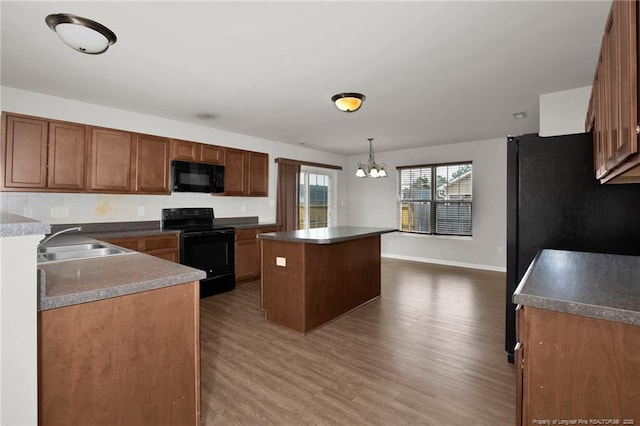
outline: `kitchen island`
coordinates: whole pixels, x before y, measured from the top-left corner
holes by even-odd
[[[257,236],[261,241],[261,303],[266,320],[303,334],[307,333],[355,309],[380,297],[381,291],[380,251],[382,234],[397,231],[394,229],[344,226],[284,232],[263,233]]]
[[[544,249],[537,255],[513,295],[513,302],[518,304],[516,332],[518,343],[516,347],[517,385],[517,425],[544,424],[555,424],[564,419],[575,422],[567,424],[637,424],[640,420],[640,294],[640,257]]]
[[[130,251],[125,254],[38,264],[38,380],[39,425],[76,424],[183,424],[198,425],[200,420],[199,327],[199,280],[207,276],[203,271],[137,252]],[[85,236],[64,235],[53,240],[55,244],[72,244],[98,242]]]

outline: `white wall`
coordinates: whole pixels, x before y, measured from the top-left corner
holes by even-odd
[[[37,425],[37,330],[36,247],[43,235],[0,237],[0,325],[0,425]]]
[[[25,193],[0,192],[0,207],[4,210],[52,224],[72,223],[159,220],[162,207],[213,207],[216,217],[247,216],[258,216],[261,222],[274,222],[277,176],[277,167],[273,159],[283,157],[341,166],[346,167],[346,156],[339,155],[255,137],[233,133],[157,117],[80,102],[2,86],[0,107],[5,111],[94,125],[124,130],[269,153],[269,197],[225,197],[202,194],[177,193],[165,196],[139,195]],[[347,200],[347,180],[343,178],[345,171],[338,172],[337,198],[340,205]],[[346,209],[338,209],[337,224],[343,224],[346,220]],[[138,207],[145,207],[145,216],[138,215]],[[68,213],[67,217],[55,217],[59,213]]]
[[[366,162],[366,155],[349,157],[348,174],[349,178],[348,225],[397,227],[396,207],[398,184],[397,166],[466,161],[471,160],[473,164],[473,237],[443,237],[397,233],[382,235],[382,256],[397,258],[502,271],[506,270],[506,139],[488,140],[428,147],[398,151],[376,153],[376,163],[386,163],[390,177],[382,179],[358,178],[354,176],[358,162]]]
[[[587,86],[579,88],[540,95],[539,103],[540,113],[540,126],[539,135],[544,137],[582,133],[585,133],[585,122],[592,86]]]

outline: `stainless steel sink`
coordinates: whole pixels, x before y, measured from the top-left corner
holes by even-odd
[[[94,243],[76,244],[45,247],[38,249],[37,262],[42,263],[95,258],[107,256],[120,255],[135,253],[135,251],[105,243],[98,242]]]

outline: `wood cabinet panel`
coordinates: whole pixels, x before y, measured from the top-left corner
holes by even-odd
[[[84,188],[85,172],[85,143],[86,127],[82,125],[78,125],[70,123],[56,122],[49,122],[48,174],[48,180],[47,187],[54,189],[76,190],[79,191]]]
[[[200,144],[200,161],[213,164],[224,165],[225,161],[225,151],[223,147],[205,144]]]
[[[18,116],[3,114],[3,144],[4,186],[8,188],[46,188],[47,180],[47,155],[48,121]]]
[[[199,308],[198,282],[185,284],[87,303],[38,312],[39,408],[39,424],[44,425],[81,424],[126,424],[133,425],[172,424],[197,425],[199,421]]]
[[[225,188],[224,195],[248,195],[248,156],[246,151],[227,148],[225,151]]]
[[[91,137],[89,143],[89,164],[88,189],[92,191],[127,193],[132,192],[132,174],[136,172],[132,164],[132,159],[134,152],[133,134],[128,132],[99,128],[90,128]]]
[[[278,227],[261,227],[259,228],[244,228],[236,230],[235,257],[235,268],[236,282],[248,281],[258,279],[261,273],[260,241],[257,237],[258,233],[272,232],[276,232]]]
[[[223,165],[225,160],[225,151],[224,147],[188,141],[171,139],[171,159],[174,160],[200,162]]]
[[[523,342],[524,349],[523,388],[523,424],[532,424],[534,419],[620,419],[640,419],[640,406],[637,401],[640,396],[640,327],[621,323],[526,307],[524,311],[525,335]]]
[[[136,154],[135,158],[136,182],[135,188],[136,192],[143,193],[169,194],[170,140],[166,138],[144,135],[136,135]]]
[[[254,196],[267,196],[268,192],[268,155],[266,154],[254,152],[249,152],[249,166],[248,187],[249,195]]]
[[[189,161],[198,161],[199,155],[199,151],[197,145],[193,142],[172,139],[171,142],[172,149],[171,158],[172,160]]]
[[[132,237],[100,238],[103,241],[153,256],[179,263],[180,259],[179,238],[178,234],[171,234],[167,235],[156,235]]]
[[[263,153],[226,148],[225,151],[225,190],[224,195],[241,196],[267,196],[268,190],[268,155]]]
[[[594,163],[596,177],[603,183],[640,183],[640,155],[638,151],[638,53],[639,46],[637,25],[639,9],[637,1],[614,0],[606,24],[600,54],[595,75],[591,98],[587,113],[586,130],[594,133]]]

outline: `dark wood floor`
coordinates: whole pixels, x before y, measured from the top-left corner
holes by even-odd
[[[504,301],[505,275],[501,273],[449,267],[383,258],[382,267],[382,297],[306,336],[298,334],[265,322],[259,306],[260,295],[259,282],[242,285],[232,292],[201,300],[201,404],[203,425],[468,425],[511,425],[515,417],[515,371],[513,365],[507,363],[504,348]]]

